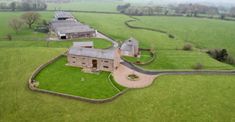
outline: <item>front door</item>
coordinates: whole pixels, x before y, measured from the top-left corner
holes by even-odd
[[[97,60],[92,60],[92,68],[97,68]]]

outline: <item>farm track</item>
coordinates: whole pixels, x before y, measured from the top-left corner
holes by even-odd
[[[218,75],[235,75],[235,70],[194,70],[190,71],[184,70],[164,70],[166,71],[162,70],[146,70],[139,67],[133,64],[126,62],[122,62],[120,63],[131,69],[137,72],[138,72],[149,75],[186,75],[201,74]]]

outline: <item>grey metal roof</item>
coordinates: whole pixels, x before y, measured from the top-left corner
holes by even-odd
[[[85,24],[80,23],[75,20],[54,20],[56,21],[52,21],[51,26],[54,28],[63,26],[67,27],[66,26],[68,27],[73,26],[80,26]]]
[[[138,41],[135,39],[131,37],[131,38],[125,41],[124,42],[121,47],[120,49],[123,51],[132,51],[134,47],[134,46],[138,46]]]
[[[85,26],[81,26],[67,27],[59,27],[55,29],[56,31],[62,34],[75,33],[91,32],[95,32],[96,31],[88,26],[84,25]]]
[[[115,50],[117,49],[110,49],[104,50],[100,49],[88,48],[82,48],[72,47],[71,49],[70,47],[68,54],[73,55],[84,56],[98,58],[107,59],[111,59],[111,60],[115,59],[115,53],[116,55]]]
[[[73,47],[82,47],[89,46],[93,47],[93,42],[91,41],[88,41],[84,42],[73,42]]]
[[[55,12],[55,18],[74,18],[72,14],[70,12],[58,11],[59,12]]]
[[[95,29],[91,28],[87,25],[85,25],[81,23],[74,20],[55,20],[57,21],[53,21],[51,24],[51,28],[57,33],[65,34],[70,33],[75,33],[90,32],[95,32]]]

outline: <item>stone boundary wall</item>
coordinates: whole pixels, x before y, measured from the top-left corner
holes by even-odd
[[[134,29],[141,29],[145,30],[158,32],[163,34],[167,34],[168,36],[168,32],[161,30],[144,27],[140,27],[131,25],[129,23],[136,21],[138,20],[128,20],[124,22],[127,27]]]
[[[142,66],[148,65],[154,61],[155,61],[155,60],[157,56],[156,57],[156,52],[152,52],[151,49],[147,49],[139,48],[139,50],[145,51],[149,51],[151,55],[151,59],[149,61],[145,62],[139,62],[141,63],[133,62],[129,62],[129,61],[122,57],[121,59],[124,60],[124,61],[135,65]]]
[[[34,83],[35,83],[34,79],[44,68],[58,60],[60,58],[66,55],[64,54],[66,53],[62,54],[50,60],[46,63],[41,65],[34,71],[30,77],[28,82],[28,86],[30,90],[42,93],[49,94],[57,96],[67,97],[68,98],[75,99],[87,102],[94,103],[101,103],[110,102],[114,100],[118,97],[122,95],[128,91],[130,89],[126,89],[120,92],[114,96],[110,97],[111,98],[99,99],[95,99],[87,98],[79,96],[72,95],[60,93],[59,92],[55,92],[47,90],[36,88]]]
[[[151,49],[145,49],[141,48],[138,50],[143,51],[149,51],[151,55],[151,59],[149,61],[138,64],[139,63],[135,63],[136,65],[145,66],[143,65],[148,65],[154,61],[155,61],[155,60],[157,56],[156,57],[156,52],[151,51]]]

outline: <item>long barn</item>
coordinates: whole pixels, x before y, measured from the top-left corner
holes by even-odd
[[[55,17],[53,21],[52,21],[50,26],[51,30],[51,31],[55,32],[59,39],[64,39],[81,38],[86,38],[95,37],[97,32],[96,31],[96,30],[92,28],[87,25],[83,24],[79,22],[75,19],[74,18],[71,13],[65,12],[57,12],[56,14],[55,12]]]

